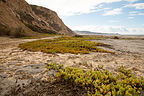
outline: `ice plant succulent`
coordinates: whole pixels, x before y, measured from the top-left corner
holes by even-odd
[[[104,46],[104,44],[90,41],[82,40],[78,39],[80,38],[72,37],[62,37],[52,40],[41,40],[25,43],[19,45],[20,48],[24,50],[35,51],[39,51],[47,53],[53,53],[51,54],[58,53],[68,53],[79,54],[77,53],[88,54],[90,52],[99,52],[110,53],[114,54],[116,52],[113,52],[106,50],[98,48],[97,46]]]
[[[60,79],[57,79],[68,84],[71,84],[72,86],[79,87],[83,88],[87,90],[88,96],[141,96],[142,92],[144,92],[144,79],[142,78],[138,78],[133,75],[129,70],[126,70],[122,67],[121,66],[120,73],[116,76],[114,77],[111,72],[107,71],[109,70],[99,71],[91,71],[93,70],[84,71],[83,69],[70,67],[63,68],[63,65],[55,65],[55,63],[51,64],[48,64],[48,66],[49,70],[53,69],[57,70],[57,74],[55,75]],[[62,67],[59,67],[60,66]]]

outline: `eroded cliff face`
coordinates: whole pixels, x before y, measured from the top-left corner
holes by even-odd
[[[44,21],[42,22],[44,26],[48,26],[50,29],[54,30],[60,34],[67,34],[71,35],[75,33],[69,29],[58,16],[57,13],[49,9],[43,7],[32,5],[31,6],[32,9],[38,17]]]
[[[31,35],[33,34],[32,30],[33,31],[44,33],[54,33],[69,35],[74,35],[75,33],[68,28],[58,16],[54,11],[38,6],[33,5],[29,5],[25,0],[0,0],[0,34],[4,34],[4,31],[13,31],[13,33],[17,32],[21,30],[21,34],[22,33],[26,35]]]
[[[14,35],[18,27],[19,28],[20,28],[26,31],[27,32],[32,31],[24,25],[20,20],[18,16],[20,16],[16,13],[16,9],[14,7],[18,5],[15,5],[15,1],[14,3],[11,3],[15,0],[0,0],[0,35],[6,34],[7,35]],[[10,31],[12,32],[9,32]]]

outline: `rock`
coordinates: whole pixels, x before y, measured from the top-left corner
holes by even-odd
[[[49,27],[49,29],[53,30],[54,31],[59,33],[57,34],[68,35],[74,35],[75,33],[66,26],[58,16],[57,13],[49,9],[42,7],[34,5],[31,5],[31,7],[34,12],[38,17],[39,15],[39,18],[43,20],[41,20],[42,24],[42,25]]]
[[[0,66],[0,70],[5,70],[6,68],[4,66]]]
[[[25,72],[29,74],[36,74],[40,73],[45,69],[46,65],[47,64],[44,63],[40,64],[32,64],[21,66],[20,70],[17,70],[15,74],[23,72]]]
[[[38,81],[44,76],[42,74],[38,74],[40,75],[34,77],[33,76],[34,80]]]
[[[7,75],[3,73],[0,73],[0,80],[2,78],[3,79],[7,77]]]
[[[47,33],[53,34],[74,35],[75,33],[64,24],[62,20],[58,17],[57,13],[49,9],[42,7],[33,5],[29,5],[25,0],[9,0],[7,3],[6,0],[0,0],[0,12],[3,14],[0,14],[0,22],[0,29],[2,32],[0,31],[0,34],[5,35],[11,35],[11,31],[15,32],[13,35],[16,37],[28,35],[26,36],[30,36],[35,34],[37,34],[31,31],[33,31]]]
[[[47,72],[43,75],[46,76],[56,76],[56,71],[55,70],[51,70]]]
[[[7,0],[1,0],[5,3],[6,3]]]
[[[12,62],[8,62],[7,66],[8,64],[8,66],[13,65],[15,65],[19,63],[18,61],[14,61]]]

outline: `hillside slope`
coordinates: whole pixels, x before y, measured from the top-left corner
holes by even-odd
[[[48,26],[50,29],[54,30],[60,34],[66,34],[71,35],[75,33],[73,32],[66,26],[65,25],[62,20],[58,17],[57,13],[49,9],[42,7],[34,5],[31,5],[32,10],[33,10],[38,17],[43,20],[43,22],[44,26]]]
[[[31,35],[35,34],[32,32],[34,31],[42,33],[54,33],[70,35],[76,34],[68,28],[62,21],[54,11],[42,7],[31,5],[31,6],[24,0],[0,0],[0,35],[6,34],[7,35],[12,35],[20,33],[20,32],[25,35]]]

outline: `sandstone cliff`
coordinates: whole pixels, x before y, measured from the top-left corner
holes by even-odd
[[[61,34],[72,34],[70,35],[75,34],[66,26],[65,25],[62,20],[58,17],[57,13],[49,9],[43,7],[32,5],[31,4],[32,9],[35,13],[38,17],[39,15],[39,18],[43,20],[43,22],[44,26],[48,26],[51,30],[55,30],[57,32]]]
[[[0,0],[0,35],[4,34],[9,35],[18,34],[20,33],[24,35],[31,35],[35,34],[35,32],[43,33],[57,34],[74,35],[75,33],[68,28],[58,16],[56,13],[57,12],[52,11],[52,10],[41,7],[40,6],[30,5],[24,0]],[[36,31],[34,32],[32,31]]]

